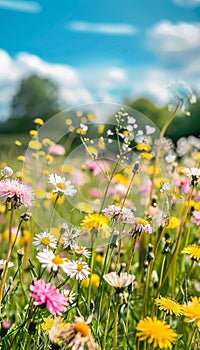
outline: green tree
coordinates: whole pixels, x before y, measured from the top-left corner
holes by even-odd
[[[11,105],[11,118],[28,118],[41,117],[47,119],[52,116],[59,111],[58,93],[58,89],[56,85],[48,79],[44,78],[34,75],[32,75],[26,79],[22,80],[20,84],[19,88],[17,92],[14,96]]]

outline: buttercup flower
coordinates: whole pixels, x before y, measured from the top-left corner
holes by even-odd
[[[135,280],[135,275],[128,274],[127,272],[121,272],[118,276],[116,272],[112,272],[103,276],[103,277],[108,284],[118,289],[126,288],[128,286]]]
[[[33,240],[33,244],[35,245],[37,250],[40,251],[44,250],[45,248],[48,249],[48,247],[55,249],[57,245],[57,241],[55,237],[49,233],[47,232],[42,232],[37,234],[36,234]]]
[[[88,288],[90,283],[91,283],[91,286],[92,288],[97,289],[99,285],[100,281],[100,279],[99,275],[95,274],[92,274],[90,277],[82,281],[81,285],[86,288]],[[90,281],[91,279],[91,282]]]
[[[87,279],[90,273],[90,269],[87,263],[82,261],[83,260],[78,260],[76,261],[72,261],[68,262],[67,266],[67,270],[66,272],[71,278],[75,278],[74,277],[78,280],[82,280]]]
[[[186,317],[185,321],[188,322],[195,324],[193,325],[199,327],[200,327],[200,297],[193,297],[191,301],[186,305],[183,306],[183,313]]]
[[[200,262],[200,246],[195,244],[191,244],[193,245],[190,245],[184,248],[181,253],[184,254],[188,254],[192,260],[194,260],[198,262],[199,260]]]
[[[49,269],[52,269],[53,271],[57,271],[59,267],[66,273],[68,273],[68,259],[64,258],[60,258],[62,257],[59,255],[55,255],[51,250],[45,249],[43,251],[38,253],[36,257],[42,265],[42,267]]]
[[[56,174],[50,174],[48,177],[48,182],[54,186],[55,187],[53,191],[54,193],[58,193],[62,195],[65,194],[63,195],[69,196],[73,196],[77,192],[73,185],[72,185],[71,181],[68,181],[67,182],[65,177],[62,177]]]
[[[66,311],[67,299],[56,289],[57,288],[49,283],[45,283],[43,280],[40,280],[34,279],[33,283],[30,287],[31,292],[30,295],[34,300],[34,305],[38,306],[43,305],[45,305],[49,310],[51,314],[56,315],[54,314],[62,315],[63,312]]]
[[[158,320],[156,316],[153,318],[147,317],[144,319],[139,321],[138,325],[136,327],[137,331],[136,335],[139,339],[139,341],[142,341],[147,340],[147,342],[153,346],[153,349],[157,348],[163,349],[168,348],[172,349],[172,343],[176,341],[177,335],[174,331],[174,330],[170,328],[169,324],[163,320]]]
[[[14,208],[17,208],[23,205],[27,208],[29,208],[32,204],[34,197],[33,192],[31,187],[23,183],[18,180],[12,179],[13,180],[7,179],[5,180],[1,180],[0,183],[0,199],[4,202],[10,202],[13,204]]]
[[[182,314],[182,306],[175,301],[169,298],[164,297],[160,297],[155,300],[157,305],[158,305],[160,310],[163,310],[170,314],[170,315],[175,314],[177,316],[183,315]]]

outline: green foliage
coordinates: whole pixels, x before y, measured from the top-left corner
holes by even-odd
[[[43,117],[47,118],[53,115],[59,111],[58,93],[58,89],[56,85],[48,79],[39,77],[34,74],[26,79],[22,80],[18,90],[13,99],[11,105],[12,113],[12,117],[17,118],[23,118]]]

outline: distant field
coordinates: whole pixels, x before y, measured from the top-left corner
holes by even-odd
[[[26,134],[0,134],[0,145],[3,146],[10,146],[14,145],[14,141],[16,140],[20,140],[24,146],[25,146],[30,138],[30,136]]]

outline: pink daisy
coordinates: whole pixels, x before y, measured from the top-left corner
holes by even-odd
[[[30,288],[31,292],[29,296],[33,298],[35,300],[33,304],[37,306],[41,305],[45,305],[48,309],[50,313],[54,315],[57,314],[61,316],[64,311],[66,311],[66,307],[68,303],[67,299],[57,290],[55,286],[51,285],[50,283],[46,283],[42,280],[40,280],[34,279],[33,285],[30,286]]]
[[[133,223],[134,218],[134,214],[132,210],[128,208],[115,205],[109,205],[108,207],[101,211],[105,214],[106,217],[112,217],[112,218],[120,221],[124,221],[126,223]]]
[[[193,213],[192,222],[193,223],[197,225],[198,226],[200,226],[200,211],[195,210]]]
[[[14,208],[18,208],[19,206],[23,205],[27,208],[29,208],[32,204],[32,202],[34,198],[33,192],[31,187],[15,179],[9,180],[11,179],[8,179],[0,181],[0,199],[5,202],[10,202],[13,204]]]

